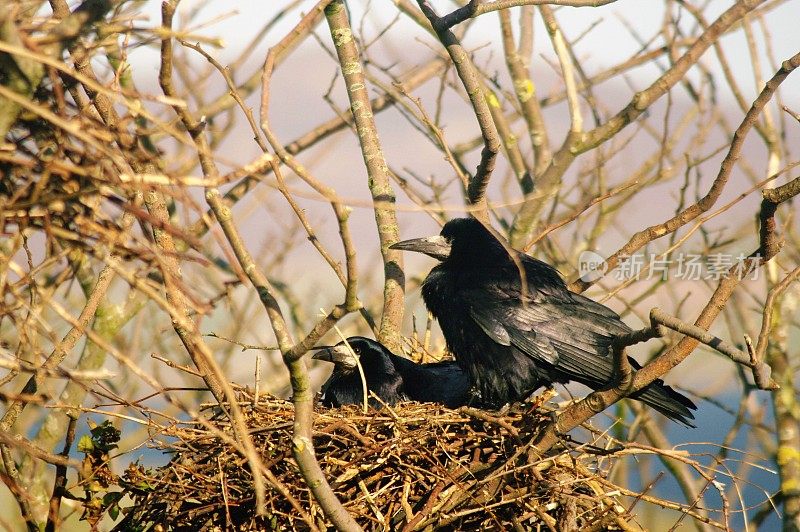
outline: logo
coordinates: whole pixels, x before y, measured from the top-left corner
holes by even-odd
[[[580,275],[580,279],[586,282],[592,282],[602,277],[607,272],[608,266],[604,258],[596,252],[590,250],[586,250],[581,252],[578,258],[578,270]]]

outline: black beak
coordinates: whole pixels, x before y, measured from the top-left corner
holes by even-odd
[[[312,358],[314,359],[321,360],[329,362],[333,362],[333,358],[331,352],[332,347],[324,347],[318,351],[313,354]]]
[[[398,242],[390,246],[390,249],[418,252],[428,255],[440,261],[444,261],[449,257],[451,249],[451,245],[443,236],[437,235],[432,237],[412,239]]]

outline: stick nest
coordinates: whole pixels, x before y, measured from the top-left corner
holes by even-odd
[[[314,427],[314,445],[321,467],[335,492],[346,508],[366,530],[476,530],[480,529],[553,530],[599,530],[628,528],[629,516],[589,456],[566,450],[546,458],[535,457],[525,443],[544,420],[528,413],[512,412],[500,416],[470,409],[452,410],[433,404],[407,403],[364,414],[357,406],[328,410],[318,407]],[[135,502],[116,530],[282,530],[325,529],[330,526],[302,478],[292,453],[293,404],[279,399],[262,399],[256,408],[244,397],[242,403],[254,442],[269,473],[265,516],[257,515],[251,470],[246,460],[230,444],[233,432],[223,415],[204,428],[175,425],[167,428],[152,441],[175,455],[167,465],[152,471],[132,463],[120,482]]]

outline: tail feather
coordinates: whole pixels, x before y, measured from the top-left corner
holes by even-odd
[[[689,420],[695,420],[692,411],[697,409],[696,405],[688,398],[667,385],[660,379],[658,379],[639,392],[630,396],[644,403],[671,419],[681,423],[689,427],[695,428],[695,425]]]

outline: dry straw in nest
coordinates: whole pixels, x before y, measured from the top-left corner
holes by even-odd
[[[456,411],[430,404],[408,403],[365,415],[356,407],[320,411],[315,420],[314,445],[323,470],[345,507],[365,529],[377,530],[476,530],[481,529],[552,530],[593,530],[634,528],[625,509],[589,456],[567,451],[544,459],[529,456],[525,442],[540,419],[518,412],[498,416],[468,409]],[[152,472],[132,464],[122,483],[135,502],[116,530],[203,530],[326,529],[329,524],[304,483],[290,449],[293,415],[292,403],[271,398],[252,407],[252,398],[243,398],[248,424],[269,474],[272,489],[268,493],[266,517],[257,516],[251,471],[245,460],[216,431],[232,432],[221,416],[212,430],[172,426],[160,435],[160,445],[176,454],[168,464]]]

